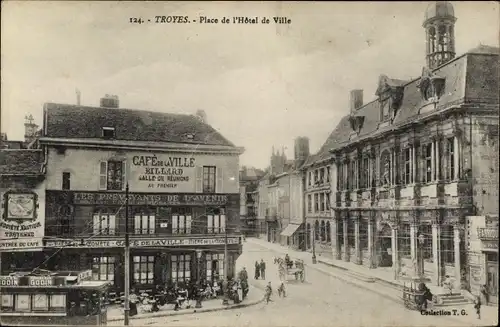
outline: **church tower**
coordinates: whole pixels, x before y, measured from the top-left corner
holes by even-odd
[[[454,9],[452,4],[447,1],[436,1],[428,6],[425,15],[423,26],[426,32],[426,57],[427,67],[432,70],[445,63],[451,60],[455,57],[454,25],[457,19],[454,15]]]

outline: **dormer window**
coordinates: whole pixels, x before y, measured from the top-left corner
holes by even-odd
[[[193,140],[194,138],[194,134],[188,133],[187,135],[186,133],[186,138],[189,140]]]
[[[105,139],[111,139],[115,138],[115,128],[113,127],[103,127],[102,130],[102,137]]]

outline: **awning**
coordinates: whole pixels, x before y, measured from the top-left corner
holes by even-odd
[[[290,237],[288,236],[292,236],[297,230],[300,226],[301,225],[295,224],[288,224],[286,228],[282,231],[280,235]]]

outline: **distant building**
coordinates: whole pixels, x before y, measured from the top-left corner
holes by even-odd
[[[242,226],[241,229],[244,234],[250,236],[257,236],[263,227],[264,227],[262,223],[258,218],[258,188],[259,180],[266,174],[262,170],[251,167],[247,167],[243,166],[240,171],[240,218]]]
[[[38,125],[34,123],[34,119],[31,114],[25,117],[25,132],[24,141],[18,141],[8,140],[8,137],[6,133],[1,133],[0,142],[0,149],[28,149],[35,148],[38,146],[36,142],[40,135],[40,130],[38,129]]]

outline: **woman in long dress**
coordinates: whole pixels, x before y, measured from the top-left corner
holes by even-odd
[[[237,289],[238,299],[240,303],[243,299],[243,292],[242,288],[241,281],[238,281],[237,284]]]

